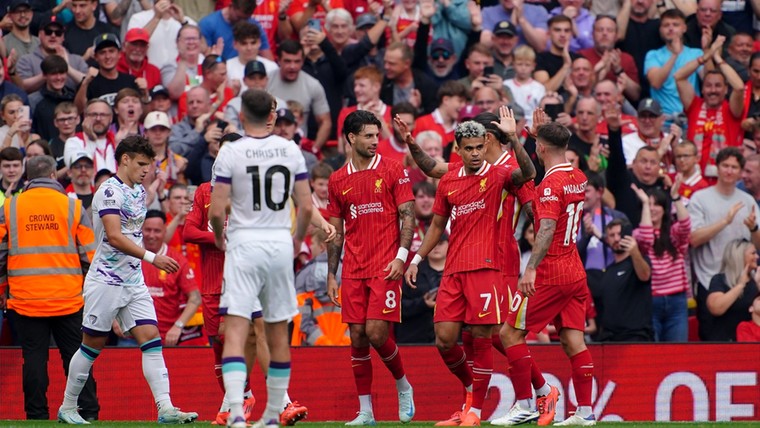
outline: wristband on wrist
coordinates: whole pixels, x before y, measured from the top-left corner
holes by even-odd
[[[679,201],[681,200],[681,196],[680,195],[676,197],[672,197],[672,201],[675,202]]]
[[[185,324],[181,320],[177,320],[173,325],[181,329],[184,328]]]
[[[418,254],[417,255],[416,253],[411,262],[411,265],[417,265],[421,262],[423,258]]]
[[[143,257],[143,260],[151,264],[153,264],[154,261],[156,257],[156,254],[150,251],[146,250]]]
[[[401,247],[400,247],[397,252],[396,259],[400,259],[402,262],[406,263],[406,261],[408,257],[409,250],[405,248]]]

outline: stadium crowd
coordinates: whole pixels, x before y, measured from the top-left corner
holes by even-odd
[[[127,135],[144,135],[158,155],[145,183],[150,211],[142,229],[147,250],[176,257],[182,268],[171,275],[143,262],[146,281],[156,306],[160,333],[166,345],[208,345],[211,333],[202,313],[211,270],[222,266],[204,255],[214,242],[207,229],[208,185],[220,146],[243,132],[239,117],[243,91],[262,88],[276,97],[277,117],[273,133],[299,144],[309,170],[313,206],[328,220],[328,184],[332,173],[343,166],[352,148],[341,132],[346,117],[355,110],[371,111],[383,124],[376,153],[404,163],[413,186],[415,221],[412,255],[419,248],[432,218],[437,183],[429,163],[458,161],[453,132],[459,123],[508,104],[520,128],[530,127],[537,108],[572,131],[566,159],[586,173],[588,182],[577,240],[594,303],[587,308],[587,341],[760,341],[760,279],[756,249],[760,244],[757,205],[760,201],[760,40],[760,2],[725,0],[381,0],[6,0],[0,1],[3,65],[0,69],[0,203],[27,190],[25,164],[35,156],[50,155],[57,161],[56,177],[62,191],[89,210],[96,189],[116,172],[115,149]],[[291,345],[348,345],[348,329],[327,293],[326,231],[313,227],[294,261],[300,315],[293,320]],[[419,266],[416,288],[403,285],[402,319],[394,331],[398,343],[433,343],[433,309],[448,249],[447,234]],[[17,344],[24,317],[42,316],[1,286],[5,318],[0,317],[0,344]],[[536,235],[529,211],[517,203],[514,225],[524,269]],[[536,184],[544,177],[532,137],[524,131],[519,136],[537,168]],[[559,338],[551,324],[531,339],[543,343]],[[135,345],[116,325],[109,344]],[[399,117],[415,137],[410,146],[392,117]]]

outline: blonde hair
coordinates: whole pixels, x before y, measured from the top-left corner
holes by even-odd
[[[536,58],[536,53],[530,46],[526,45],[521,45],[514,49],[513,54],[514,60],[524,60],[528,61],[535,62]]]
[[[729,242],[726,246],[723,255],[721,263],[720,272],[723,272],[725,276],[727,285],[729,288],[733,288],[739,281],[743,273],[745,259],[744,252],[753,244],[745,239],[738,239]]]

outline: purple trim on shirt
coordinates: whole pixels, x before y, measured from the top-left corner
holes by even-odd
[[[231,178],[220,176],[217,175],[216,180],[216,182],[228,184],[231,184]]]
[[[91,329],[83,326],[81,331],[91,336],[98,337],[105,337],[109,335],[109,331],[103,332]]]
[[[120,210],[118,209],[103,209],[105,210],[100,210],[99,213],[98,213],[101,218],[105,216],[106,215],[112,215],[110,214],[116,215],[120,215]]]
[[[308,173],[300,173],[295,175],[295,181],[305,180],[309,178]]]

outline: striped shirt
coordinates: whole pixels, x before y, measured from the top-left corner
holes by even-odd
[[[689,247],[689,240],[691,229],[691,221],[688,217],[672,224],[670,231],[671,241],[676,248],[678,256],[674,259],[667,251],[658,257],[654,251],[654,243],[661,232],[652,226],[641,226],[632,233],[637,241],[642,253],[648,256],[651,262],[651,288],[653,296],[665,296],[687,291],[689,284],[686,274],[684,257]]]

